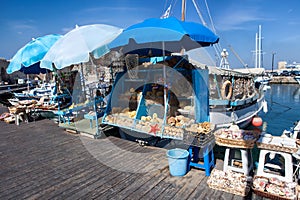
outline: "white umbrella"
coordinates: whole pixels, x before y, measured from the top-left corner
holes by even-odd
[[[58,70],[71,65],[83,63],[89,61],[90,52],[95,58],[99,58],[103,55],[109,52],[108,44],[118,36],[122,31],[122,29],[113,26],[102,24],[92,24],[94,25],[78,26],[66,34],[61,38],[52,46],[44,57],[41,61],[40,67],[48,69],[53,71],[52,62]]]

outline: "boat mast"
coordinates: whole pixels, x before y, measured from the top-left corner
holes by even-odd
[[[255,36],[255,68],[258,68],[258,33],[256,33]]]
[[[185,17],[186,7],[186,0],[182,0],[182,5],[181,16],[181,20],[184,21],[185,21]]]
[[[257,34],[256,32],[256,44],[255,59],[255,68],[261,68],[262,66],[262,44],[261,29],[261,25],[259,25],[259,29]]]

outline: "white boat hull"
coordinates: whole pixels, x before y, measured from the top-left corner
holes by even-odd
[[[210,110],[210,121],[218,127],[218,128],[223,127],[229,127],[233,122],[238,125],[239,125],[240,128],[244,128],[250,124],[252,120],[253,117],[255,116],[262,110],[263,106],[264,97],[263,96],[257,100],[257,102],[247,107],[242,108],[235,111],[226,111],[226,109],[224,106],[224,111],[219,111],[221,110],[216,111],[213,109]]]
[[[294,77],[295,79],[298,83],[299,85],[300,83],[300,76],[296,76]]]
[[[272,79],[272,78],[265,76],[258,76],[260,77],[256,77],[255,82],[259,82],[264,85],[268,85],[269,83]]]

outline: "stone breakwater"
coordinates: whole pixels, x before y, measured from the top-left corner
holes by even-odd
[[[273,76],[272,81],[271,79],[270,84],[298,84],[296,80],[295,81],[294,77],[284,76]]]

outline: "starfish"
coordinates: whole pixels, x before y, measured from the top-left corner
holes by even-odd
[[[158,126],[158,124],[154,124],[156,125],[150,125],[150,129],[151,128],[149,132],[151,134],[152,133],[156,136],[157,131],[159,131],[160,130]]]

